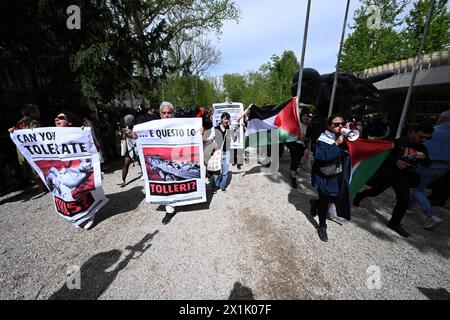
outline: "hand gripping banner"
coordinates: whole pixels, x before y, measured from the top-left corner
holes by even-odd
[[[201,131],[202,122],[201,118],[171,118],[151,121],[134,126],[134,130],[138,136],[137,143],[140,160],[145,181],[146,201],[151,203],[175,206],[206,202],[205,179],[205,169],[203,157],[203,147]]]
[[[49,127],[33,129],[16,130],[10,135],[19,150],[42,180],[52,194],[56,211],[61,216],[75,225],[80,225],[92,218],[99,209],[108,202],[101,185],[101,174],[99,157],[91,135],[90,128],[68,128]]]

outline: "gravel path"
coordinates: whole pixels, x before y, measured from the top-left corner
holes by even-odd
[[[450,299],[450,207],[440,208],[438,215],[446,220],[444,224],[431,231],[421,229],[423,217],[417,208],[404,217],[404,227],[414,235],[406,240],[384,226],[395,201],[392,191],[387,191],[378,197],[364,200],[360,208],[353,209],[352,221],[328,222],[329,243],[322,243],[317,236],[317,222],[309,216],[309,200],[316,196],[316,191],[310,187],[308,170],[302,170],[299,180],[299,189],[291,190],[288,181],[289,158],[287,153],[281,160],[281,174],[275,177],[262,175],[259,166],[247,164],[240,170],[230,166],[232,172],[230,185],[226,193],[220,191],[205,203],[183,207],[168,225],[162,225],[164,207],[145,203],[142,182],[139,178],[139,167],[130,168],[129,178],[134,180],[124,188],[119,188],[120,169],[104,175],[104,190],[110,201],[98,214],[94,228],[88,231],[74,228],[55,214],[49,193],[40,194],[34,189],[12,193],[0,198],[0,299],[285,299]],[[81,290],[66,287],[67,271],[75,267],[79,269]],[[381,281],[370,282],[379,273]]]

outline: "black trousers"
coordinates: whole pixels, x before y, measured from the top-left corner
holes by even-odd
[[[290,153],[291,161],[290,170],[292,171],[296,171],[305,152],[305,146],[296,142],[288,142],[290,143],[286,143]]]
[[[384,192],[387,188],[392,187],[395,193],[396,197],[396,204],[393,210],[391,220],[390,218],[390,223],[394,225],[400,225],[401,221],[405,214],[408,208],[410,191],[410,186],[407,180],[402,178],[398,179],[390,179],[384,175],[379,175],[371,184],[371,188],[361,192],[359,198],[362,199],[366,197],[375,197]]]

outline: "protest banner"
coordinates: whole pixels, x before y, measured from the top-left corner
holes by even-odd
[[[43,128],[16,130],[10,135],[19,150],[52,194],[56,212],[70,222],[78,226],[91,219],[99,209],[108,202],[101,186],[101,171],[98,153],[92,138],[90,128],[45,127]]]
[[[205,171],[201,130],[202,122],[201,118],[171,118],[152,121],[136,125],[133,130],[138,136],[137,143],[138,151],[145,181],[146,201],[151,203],[175,206],[206,202],[205,177]]]
[[[234,131],[233,137],[235,138],[231,141],[230,148],[233,149],[244,149],[244,136],[243,125],[243,121],[242,117],[239,122],[236,121],[240,114],[244,111],[243,104],[234,102],[230,103],[226,102],[224,103],[219,103],[213,104],[213,126],[216,127],[220,124],[221,120],[221,115],[225,112],[230,113],[230,123]]]

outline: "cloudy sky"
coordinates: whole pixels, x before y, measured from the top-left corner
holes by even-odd
[[[217,76],[226,73],[244,73],[251,70],[257,70],[263,64],[269,61],[273,54],[281,56],[284,50],[292,50],[300,61],[303,38],[307,0],[235,0],[241,10],[241,18],[238,24],[234,22],[225,22],[223,29],[223,33],[220,39],[213,37],[213,43],[221,52],[221,63],[209,71],[210,76]],[[333,72],[335,68],[347,0],[312,0],[304,67],[316,68],[320,73]],[[360,6],[359,0],[351,0],[347,24],[353,24],[354,11]],[[347,25],[346,34],[350,31]]]

